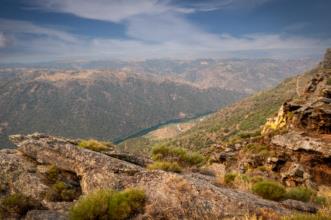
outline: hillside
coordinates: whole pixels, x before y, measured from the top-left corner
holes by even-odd
[[[247,136],[256,134],[268,119],[270,117],[276,113],[280,105],[287,100],[296,96],[303,91],[305,85],[312,76],[315,69],[304,74],[289,78],[285,80],[276,87],[266,91],[260,92],[235,103],[227,107],[223,108],[217,112],[208,116],[203,121],[199,122],[192,128],[184,132],[178,132],[178,135],[169,139],[163,140],[156,140],[147,135],[127,140],[119,145],[120,148],[124,148],[129,151],[140,152],[139,146],[143,148],[147,152],[152,145],[158,143],[165,143],[173,145],[185,147],[191,149],[203,149],[220,144],[224,141],[227,141],[235,138],[239,136]]]
[[[220,107],[230,103],[242,96],[240,93],[217,88],[201,89],[191,85],[152,77],[144,77],[139,75],[123,72],[95,70],[89,70],[73,71],[69,70],[63,71],[31,70],[23,69],[11,75],[4,70],[0,83],[0,104],[1,108],[0,119],[1,146],[6,146],[6,135],[16,133],[28,133],[36,131],[69,137],[82,138],[92,137],[105,140],[121,138],[146,128],[174,119],[188,118],[214,111]]]

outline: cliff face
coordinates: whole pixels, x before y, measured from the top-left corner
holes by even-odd
[[[331,184],[331,165],[330,161],[331,155],[331,64],[331,49],[328,49],[325,55],[324,60],[320,63],[319,67],[315,69],[312,78],[307,85],[305,91],[297,98],[289,100],[282,105],[276,117],[268,120],[262,130],[262,134],[271,136],[271,144],[281,152],[287,151],[291,158],[288,163],[296,164],[304,170],[311,181],[321,184]],[[299,184],[292,178],[284,177],[284,181],[289,185]]]
[[[270,119],[263,129],[262,133],[267,133],[270,131],[280,129],[284,127],[303,130],[318,134],[331,134],[331,49],[328,49],[323,60],[315,71],[314,75],[308,84],[303,94],[299,97],[285,102],[279,111],[277,117]]]

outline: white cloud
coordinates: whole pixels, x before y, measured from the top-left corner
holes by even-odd
[[[196,11],[212,11],[216,10],[233,9],[252,9],[264,4],[265,3],[272,1],[273,0],[212,0],[196,1],[184,0],[182,3],[183,5]]]
[[[3,48],[7,46],[9,41],[8,40],[6,36],[2,33],[0,31],[0,48]]]
[[[288,32],[292,32],[299,31],[305,28],[308,28],[306,27],[310,25],[310,23],[308,22],[297,22],[299,23],[294,23],[290,25],[285,26],[283,29],[284,31]]]
[[[186,59],[212,57],[227,57],[245,53],[249,51],[268,51],[267,55],[272,56],[276,54],[287,58],[289,54],[300,54],[293,51],[309,51],[313,53],[321,52],[331,44],[330,39],[323,40],[277,34],[252,34],[236,37],[225,34],[220,35],[208,32],[193,24],[185,18],[185,13],[190,13],[196,10],[210,10],[221,6],[226,7],[251,3],[256,6],[271,0],[231,0],[209,1],[203,6],[185,4],[181,6],[174,6],[171,0],[124,0],[120,1],[110,0],[59,0],[55,1],[47,0],[33,0],[36,5],[44,10],[49,10],[70,13],[81,17],[122,23],[126,28],[126,32],[128,39],[96,38],[91,39],[83,36],[74,35],[58,28],[41,26],[25,21],[21,21],[0,19],[0,30],[4,33],[2,36],[10,36],[13,42],[10,51],[1,51],[1,35],[0,36],[0,53],[1,61],[41,61],[59,59],[137,59],[166,58],[173,58]]]
[[[137,15],[155,15],[167,12],[181,13],[182,14],[192,13],[196,11],[209,11],[223,9],[244,8],[249,9],[257,7],[272,0],[210,0],[190,1],[181,0],[183,1],[167,0],[55,0],[33,0],[29,2],[34,8],[42,10],[52,11],[72,14],[84,18],[115,22],[119,22]]]
[[[283,37],[279,35],[270,35],[260,34],[248,35],[241,37],[235,37],[228,35],[223,35],[219,36],[204,32],[194,28],[194,26],[188,25],[185,30],[190,31],[191,35],[186,35],[179,30],[176,34],[174,29],[170,31],[176,36],[167,36],[157,42],[150,42],[146,41],[146,37],[141,37],[145,40],[136,39],[126,40],[122,40],[107,38],[98,38],[90,39],[80,36],[74,36],[62,30],[52,29],[38,26],[28,22],[24,22],[25,26],[31,28],[29,32],[24,27],[16,28],[15,25],[10,29],[9,26],[2,24],[3,20],[0,20],[0,27],[6,27],[7,34],[11,34],[14,41],[11,52],[0,52],[1,62],[15,62],[20,61],[31,62],[64,59],[85,59],[89,60],[98,59],[122,59],[126,60],[139,59],[166,58],[188,59],[212,57],[223,57],[236,56],[236,54],[249,54],[248,57],[253,57],[251,51],[264,51],[271,57],[276,54],[284,58],[288,58],[289,53],[297,55],[296,51],[322,52],[326,46],[331,44],[331,40],[325,41],[296,37]],[[27,32],[33,35],[28,41],[19,35]],[[10,21],[6,20],[5,23],[16,24],[22,24],[21,21]],[[135,36],[139,33],[132,30],[130,35]],[[159,38],[155,36],[150,39]],[[144,26],[145,22],[140,25]]]
[[[42,35],[44,36],[57,38],[61,40],[72,42],[76,40],[72,35],[67,33],[67,32],[48,27],[42,27],[34,24],[30,22],[17,20],[1,19],[0,17],[0,30],[5,33],[16,34],[20,34],[24,33],[27,34]]]
[[[188,13],[193,11],[189,9],[172,6],[169,0],[59,0],[55,1],[51,0],[35,0],[30,3],[35,6],[39,9],[59,12],[68,13],[81,17],[91,19],[115,22],[119,22],[136,15],[149,14],[158,14],[169,11],[174,11],[180,13]]]

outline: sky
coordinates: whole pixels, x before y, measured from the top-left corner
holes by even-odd
[[[121,60],[137,60],[165,58],[170,59],[223,58],[299,58],[322,55],[327,47],[331,47],[331,0],[0,0],[0,63],[21,62],[20,63],[53,61],[102,60],[112,59]]]

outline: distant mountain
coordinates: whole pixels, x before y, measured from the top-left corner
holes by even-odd
[[[151,60],[141,63],[132,64],[127,68],[136,72],[143,73],[147,73],[191,83],[200,87],[201,88],[209,88],[213,87],[248,93],[254,93],[261,90],[275,86],[282,80],[289,77],[302,72],[310,68],[319,62],[313,59],[289,60],[261,59],[229,59],[225,60],[201,59],[202,60],[186,61],[155,60]]]
[[[125,61],[113,60],[109,61],[105,60],[93,61],[63,61],[29,64],[2,64],[0,67],[7,68],[19,67],[22,68],[38,68],[58,70],[60,69],[64,70],[102,69],[130,72],[138,75],[149,76],[155,76],[174,81],[189,83],[202,88],[209,88],[214,87],[248,93],[253,93],[277,85],[281,80],[302,72],[317,64],[319,59],[311,58],[290,60],[266,59],[208,59],[186,60],[180,60],[160,59],[141,61]]]
[[[124,72],[93,70],[69,71],[54,71],[21,69],[16,71],[2,70],[0,80],[0,133],[1,146],[9,145],[6,141],[7,134],[20,133],[28,133],[36,131],[69,137],[82,138],[92,137],[105,140],[121,138],[160,123],[175,119],[188,118],[214,111],[220,107],[226,105],[243,96],[241,93],[218,88],[202,89],[188,84],[128,73]]]

